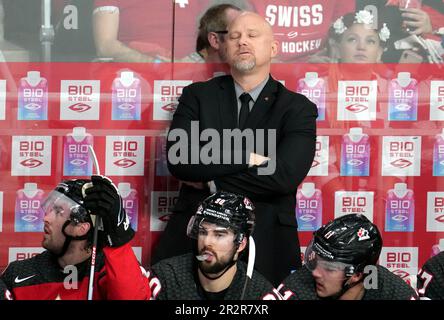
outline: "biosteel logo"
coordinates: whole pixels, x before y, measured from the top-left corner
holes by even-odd
[[[32,157],[43,157],[43,152],[45,149],[45,141],[20,141],[19,144],[20,157],[31,157],[27,159],[20,161],[21,165],[28,168],[35,168],[42,165],[43,162]]]
[[[345,108],[349,111],[355,113],[360,113],[364,111],[368,110],[368,106],[362,102],[368,103],[371,90],[369,86],[345,86],[345,102],[351,103]]]
[[[45,149],[45,142],[36,140],[37,141],[19,141],[19,147],[20,157],[31,157],[20,161],[21,165],[28,168],[35,168],[42,165],[43,162],[32,157],[43,157],[43,153]]]
[[[308,176],[328,176],[328,171],[329,149],[329,136],[317,136],[316,140],[315,149],[315,154]]]
[[[393,98],[395,99],[395,103],[397,103],[394,108],[400,111],[406,111],[411,110],[413,106],[410,105],[402,102],[408,99],[412,99],[415,95],[415,91],[411,89],[405,89],[407,90],[401,89],[396,89],[394,90],[393,91]]]
[[[9,256],[8,263],[10,263],[14,261],[19,261],[31,258],[39,254],[45,250],[44,248],[38,247],[10,247],[9,250]]]
[[[32,103],[25,105],[24,108],[29,110],[31,111],[35,111],[41,108],[42,108],[42,106],[38,104]]]
[[[176,109],[178,104],[178,98],[182,95],[183,89],[187,86],[193,82],[190,80],[155,80],[154,85],[154,103],[153,120],[170,120]]]
[[[414,163],[404,158],[407,157],[413,158],[414,156],[414,143],[409,141],[391,141],[389,144],[389,149],[391,158],[392,157],[400,157],[394,161],[390,162],[391,165],[398,168],[405,168],[410,166]]]
[[[439,108],[439,109],[444,111],[444,85],[443,85],[436,87],[437,95],[437,99],[440,103],[441,104]]]
[[[382,155],[382,176],[419,176],[421,167],[421,136],[383,136]]]
[[[120,105],[119,104],[118,108],[125,111],[129,111],[135,109],[135,106],[131,104],[127,103],[125,103]]]
[[[176,191],[153,191],[151,194],[151,204],[150,227],[150,231],[163,231],[170,217],[172,209],[177,202],[179,193]]]
[[[87,162],[85,160],[79,159],[74,159],[70,161],[71,164],[75,166],[80,166],[78,167],[85,165]]]
[[[176,109],[178,104],[177,99],[181,96],[183,89],[186,86],[182,85],[176,85],[174,83],[166,85],[161,85],[160,88],[160,93],[162,97],[161,100],[162,102],[166,103],[163,107],[162,105],[162,110],[167,111],[173,113]]]
[[[68,108],[76,112],[82,113],[91,109],[92,107],[84,102],[91,102],[93,101],[92,97],[93,93],[93,85],[68,85],[68,101],[80,101],[68,107]]]
[[[444,192],[427,192],[427,227],[426,232],[444,232]]]
[[[351,112],[355,113],[359,113],[367,110],[368,108],[367,106],[360,104],[354,104],[347,106],[346,109]]]
[[[412,164],[413,163],[408,160],[404,159],[398,159],[396,160],[391,162],[390,164],[395,167],[400,168],[405,168],[411,166]]]
[[[412,254],[409,252],[387,252],[386,255],[387,267],[390,268],[394,269],[393,272],[404,275],[403,278],[409,275],[409,273],[399,268],[409,268],[412,261]]]
[[[158,210],[158,212],[162,212],[161,213],[158,218],[159,220],[163,222],[167,222],[169,219],[170,215],[170,211],[177,202],[178,201],[178,197],[173,195],[169,196],[160,196],[157,198],[157,202],[156,206]]]
[[[444,81],[431,81],[430,86],[430,120],[444,120]]]
[[[376,103],[377,81],[341,81],[338,82],[338,120],[376,120]]]
[[[108,175],[144,175],[144,149],[145,137],[141,136],[127,136],[123,137],[117,136],[108,136],[106,143],[107,147],[106,158],[106,171]]]
[[[408,280],[409,275],[416,275],[418,268],[418,247],[383,247],[381,252],[380,259],[380,264],[388,268],[392,272],[399,276],[405,280]]]
[[[129,168],[135,165],[136,165],[136,161],[130,159],[127,157],[137,157],[136,153],[138,149],[138,145],[137,141],[114,141],[113,144],[113,153],[115,157],[124,157],[124,158],[114,161],[114,164],[119,167],[124,168]]]
[[[335,218],[348,214],[362,214],[366,216],[370,221],[373,221],[373,212],[374,192],[368,191],[336,191],[335,194]]]
[[[11,176],[19,176],[23,175],[28,176],[46,176],[51,174],[51,156],[52,136],[13,136],[12,139],[11,166]]]
[[[20,162],[21,165],[28,168],[35,168],[42,165],[44,163],[41,161],[36,159],[30,158],[31,159],[27,159]]]
[[[444,197],[442,197],[436,196],[434,199],[434,212],[437,213],[439,213],[435,216],[435,220],[439,222],[444,223]]]
[[[82,113],[87,111],[91,109],[92,107],[84,103],[77,103],[67,107],[70,109],[75,112]]]
[[[136,165],[136,162],[132,160],[128,159],[121,159],[114,162],[115,165],[120,167],[123,168],[128,168],[133,166]]]
[[[315,157],[312,163],[311,168],[313,168],[319,165],[320,165],[320,161],[316,160],[316,157],[320,158],[321,156],[320,151],[321,153],[322,147],[322,142],[318,140],[317,139],[315,146]]]
[[[60,103],[60,120],[99,120],[100,114],[100,80],[61,80]]]

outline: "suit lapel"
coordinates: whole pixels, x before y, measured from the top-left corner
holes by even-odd
[[[255,129],[261,120],[270,109],[274,102],[276,97],[277,85],[277,81],[270,77],[255,103],[250,113],[246,123],[246,128]]]
[[[234,88],[234,84],[233,80],[231,76],[222,76],[220,80],[220,89],[218,93],[219,95],[219,110],[220,118],[222,122],[222,129],[233,129],[237,127],[237,117],[238,113],[237,106],[237,100]]]

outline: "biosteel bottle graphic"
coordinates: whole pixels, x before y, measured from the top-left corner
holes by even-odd
[[[387,193],[386,210],[385,231],[410,232],[414,231],[414,214],[415,208],[414,195],[412,190],[408,189],[406,183],[395,183],[394,189],[390,189]]]
[[[418,103],[418,85],[417,80],[410,78],[410,72],[399,72],[397,78],[391,80],[389,91],[389,113],[388,117],[389,121],[417,121]]]
[[[138,221],[138,197],[136,189],[132,189],[130,183],[122,182],[118,184],[118,189],[123,201],[123,206],[125,209],[130,221],[130,223],[135,232],[137,231]]]
[[[433,152],[433,176],[444,176],[444,129],[442,129],[442,133],[435,136],[435,140]]]
[[[317,120],[320,121],[325,120],[325,108],[326,110],[325,102],[325,82],[323,78],[318,78],[318,74],[315,72],[308,72],[305,74],[305,78],[298,80],[298,87],[297,92],[301,93],[311,100],[312,102],[316,104],[318,111],[318,115]]]
[[[81,127],[75,127],[72,132],[67,134],[64,138],[64,176],[90,176],[92,173],[92,160],[88,151],[89,145],[93,146],[93,138],[91,134],[87,133],[85,128]]]
[[[48,108],[48,95],[47,80],[40,76],[40,72],[36,71],[29,71],[26,77],[20,79],[18,91],[18,120],[47,120]]]
[[[301,188],[297,191],[296,200],[296,217],[298,225],[298,229],[301,231],[315,231],[321,226],[322,222],[322,194],[320,190],[315,188],[315,183],[303,183]]]
[[[15,211],[15,232],[42,232],[44,225],[44,213],[41,209],[41,201],[43,200],[44,192],[40,188],[39,190],[36,183],[25,183],[23,189],[19,189],[16,194]]]
[[[114,79],[112,87],[112,120],[141,120],[141,95],[140,80],[134,76],[133,72],[126,71],[121,73],[120,77]]]
[[[350,128],[349,133],[344,135],[342,139],[341,152],[341,176],[369,176],[370,154],[369,136],[363,133],[361,128]]]

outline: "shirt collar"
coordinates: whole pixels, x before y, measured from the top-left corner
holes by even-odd
[[[268,75],[264,81],[263,81],[254,88],[248,92],[250,95],[253,101],[254,102],[255,102],[268,81],[270,77],[270,75]],[[238,99],[240,95],[245,92],[241,87],[235,80],[234,83],[235,88],[236,96]]]

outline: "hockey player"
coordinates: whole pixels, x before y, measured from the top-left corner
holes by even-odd
[[[153,297],[162,300],[239,300],[243,298],[249,300],[255,300],[268,297],[265,293],[274,291],[272,285],[261,275],[254,270],[251,279],[246,286],[247,278],[247,265],[238,259],[245,249],[255,223],[254,207],[248,198],[236,194],[225,192],[217,192],[204,200],[190,220],[187,231],[189,237],[197,240],[194,248],[195,252],[162,260],[151,268],[155,277],[153,283],[157,280],[158,287],[152,287]],[[249,264],[255,262],[250,259]]]
[[[400,278],[385,268],[376,264],[382,248],[382,239],[377,226],[373,224],[363,215],[349,214],[332,220],[315,232],[312,240],[305,253],[305,267],[296,271],[285,279],[278,289],[285,300],[310,300],[329,299],[352,300],[405,300],[417,298],[415,290],[408,285]]]
[[[417,286],[419,294],[421,299],[426,298],[434,300],[444,300],[444,251],[426,261],[426,262],[422,268],[419,272],[417,278]]]
[[[95,258],[95,274],[93,288],[93,299],[150,299],[151,293],[147,279],[136,258],[129,243],[134,234],[125,211],[122,207],[122,200],[111,180],[101,176],[92,176],[92,180],[68,180],[57,185],[42,205],[44,212],[44,233],[42,244],[46,251],[32,258],[11,263],[0,278],[7,287],[2,290],[0,285],[0,299],[55,300],[53,299],[81,300],[87,298],[90,267],[91,265],[93,225],[94,215],[101,216],[104,232],[100,231],[104,247]]]

